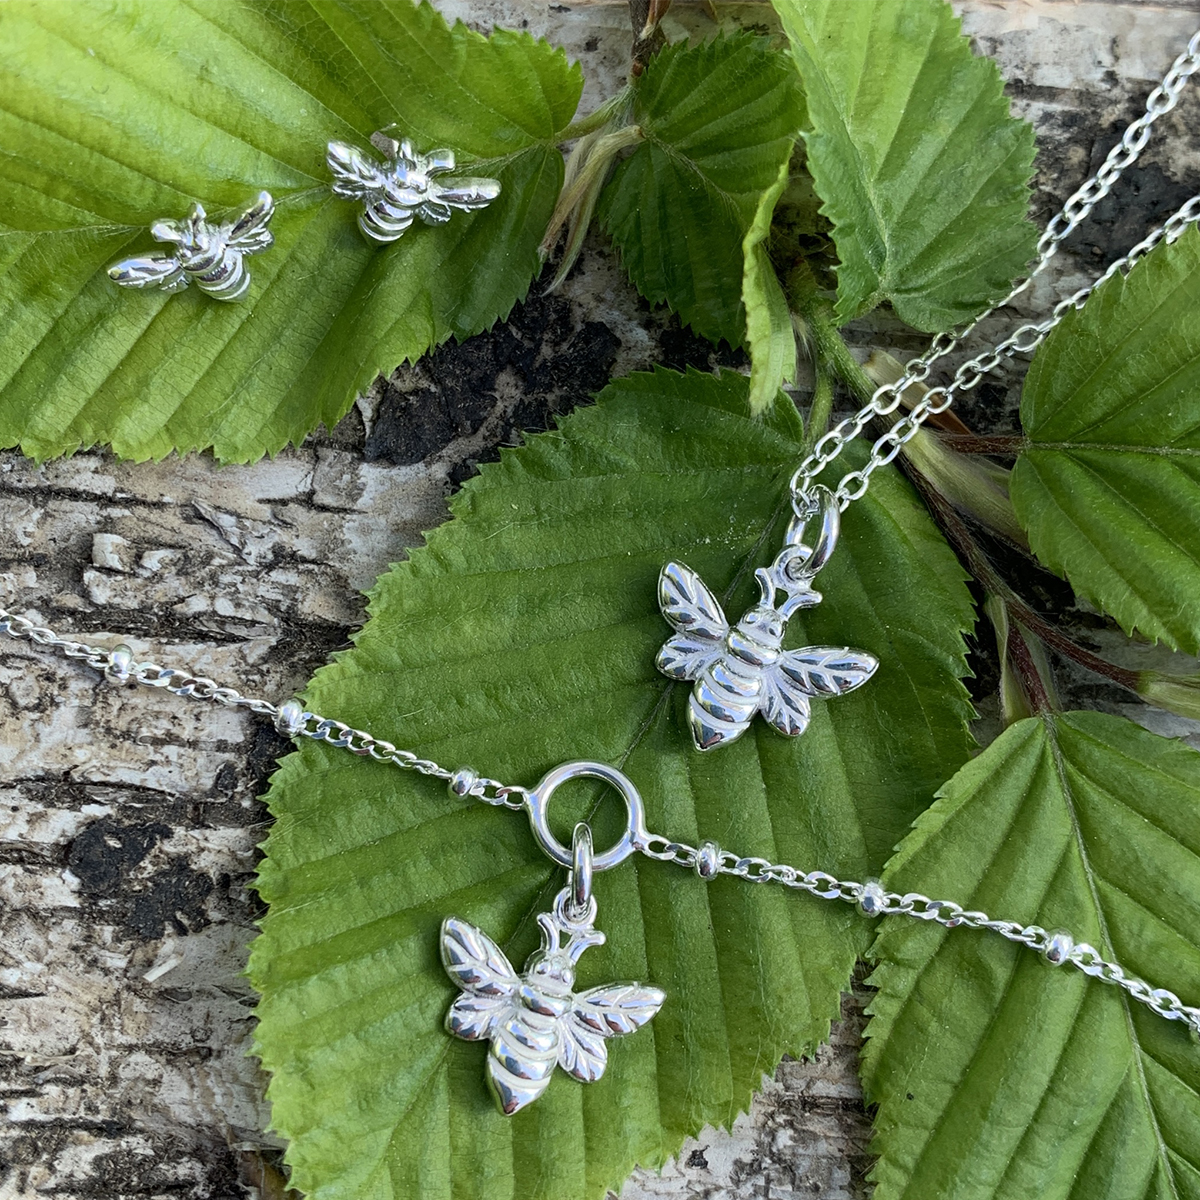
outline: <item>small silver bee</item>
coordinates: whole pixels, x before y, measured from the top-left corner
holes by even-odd
[[[572,920],[567,910],[569,887],[559,894],[552,912],[538,915],[542,947],[528,959],[523,975],[517,975],[503,951],[481,930],[454,917],[444,920],[441,930],[441,958],[450,977],[463,991],[447,1012],[446,1027],[451,1034],[469,1041],[490,1040],[486,1069],[488,1082],[502,1112],[510,1116],[538,1098],[546,1089],[557,1065],[582,1083],[601,1079],[607,1064],[606,1038],[631,1033],[652,1019],[666,999],[661,989],[634,983],[613,983],[574,993],[576,963],[588,947],[603,944],[606,935],[590,927],[595,904],[583,920]]]
[[[381,165],[355,146],[336,141],[328,143],[327,162],[335,178],[331,188],[336,196],[364,201],[364,210],[359,217],[359,225],[366,237],[383,244],[397,240],[418,217],[431,226],[449,221],[453,209],[468,211],[484,207],[500,195],[501,183],[491,178],[461,176],[438,179],[455,171],[455,155],[450,149],[439,149],[426,154],[417,153],[407,138],[398,142],[381,131],[372,136],[371,143],[384,153],[388,161]]]
[[[244,261],[247,256],[264,251],[274,243],[268,227],[275,207],[270,194],[264,190],[241,216],[223,223],[209,223],[204,207],[197,202],[184,221],[158,220],[151,227],[151,234],[157,241],[174,244],[174,250],[121,260],[108,268],[109,277],[122,286],[136,288],[155,288],[172,293],[187,288],[192,281],[203,291],[222,301],[240,300],[250,288],[250,276]]]
[[[732,742],[742,735],[759,712],[778,731],[790,737],[803,733],[810,719],[810,698],[833,698],[858,688],[872,676],[879,664],[871,654],[846,647],[810,646],[790,651],[781,647],[787,620],[795,611],[817,605],[823,597],[812,588],[812,579],[830,557],[838,536],[839,510],[826,488],[815,490],[822,524],[815,548],[802,544],[803,528],[812,513],[798,510],[789,527],[784,547],[771,566],[755,571],[762,597],[732,628],[716,598],[692,569],[672,561],[661,570],[658,599],[664,617],[676,632],[662,645],[655,666],[671,679],[696,682],[689,700],[689,725],[696,748],[704,752]],[[775,601],[779,590],[786,594],[782,603]]]

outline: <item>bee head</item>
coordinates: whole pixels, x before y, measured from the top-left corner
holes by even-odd
[[[550,992],[561,991],[569,992],[573,986],[575,977],[575,968],[568,955],[561,951],[548,953],[538,951],[527,965],[527,972],[531,980]]]
[[[784,630],[784,621],[779,612],[773,608],[760,605],[748,611],[738,624],[745,629],[754,631],[773,641],[777,641],[782,638]]]
[[[571,931],[567,944],[563,946],[561,940],[562,930],[551,914],[543,913],[537,919],[541,933],[541,948],[530,957],[526,964],[526,971],[529,978],[550,992],[568,993],[574,985],[576,965],[580,956],[588,947],[601,944],[605,941],[604,935],[596,930]]]

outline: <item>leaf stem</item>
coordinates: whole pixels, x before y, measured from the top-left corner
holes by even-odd
[[[941,433],[940,438],[948,447],[962,454],[987,455],[1004,455],[1015,456],[1029,445],[1029,440],[1021,435],[981,435],[954,433]]]
[[[1005,724],[1010,725],[1023,718],[1058,711],[1060,707],[1057,695],[1052,689],[1052,673],[1041,641],[1029,633],[1017,622],[1011,619],[1009,604],[999,596],[992,594],[985,597],[984,609],[995,631],[1001,667],[1000,694],[1002,713]]]
[[[632,89],[627,84],[621,91],[603,103],[590,114],[571,123],[558,136],[559,143],[576,139],[597,131],[611,123],[622,123],[619,116],[632,99]]]
[[[986,459],[969,457],[957,453],[947,445],[944,436],[923,428],[901,449],[905,459],[960,510],[970,515],[985,528],[1024,550],[1029,548],[1028,538],[1015,513],[1009,494],[1009,470]]]
[[[1015,668],[1015,673],[1035,715],[1044,715],[1059,711],[1056,695],[1052,688],[1052,678],[1044,652],[1035,653],[1035,646],[1041,651],[1040,643],[1035,640],[1032,645],[1019,624],[1014,621],[1009,624],[1006,651]]]
[[[665,36],[659,27],[659,23],[670,5],[671,0],[628,0],[630,15],[634,38],[631,50],[631,75],[636,78],[642,74],[651,57],[665,45]]]
[[[833,377],[823,358],[818,355],[813,358],[815,381],[803,443],[804,455],[810,454],[816,441],[825,433],[831,418],[834,394]]]
[[[876,389],[852,354],[833,321],[833,306],[820,295],[810,269],[801,259],[792,269],[786,281],[786,290],[792,307],[802,323],[801,333],[808,339],[816,352],[814,360],[824,360],[847,388],[863,403],[869,401]]]
[[[1012,619],[1065,658],[1136,693],[1141,673],[1118,666],[1082,647],[1029,606],[1004,580],[970,533],[969,528],[951,504],[910,464],[909,475],[947,539],[958,552],[973,575],[985,591],[1003,601]]]

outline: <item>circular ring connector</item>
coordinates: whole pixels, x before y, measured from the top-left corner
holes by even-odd
[[[625,802],[627,814],[626,830],[614,845],[592,859],[592,872],[603,871],[615,866],[646,845],[649,835],[645,822],[644,804],[632,782],[620,771],[606,764],[581,761],[562,765],[552,770],[527,794],[526,804],[533,833],[544,852],[554,861],[564,867],[574,867],[574,853],[560,842],[550,830],[547,817],[548,803],[553,792],[565,781],[578,777],[598,778],[617,789]]]

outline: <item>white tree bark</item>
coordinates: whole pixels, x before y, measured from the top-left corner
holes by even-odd
[[[90,671],[6,640],[0,659],[0,1200],[52,1195],[63,1200],[175,1197],[202,1200],[283,1195],[278,1143],[268,1135],[263,1078],[247,1051],[253,998],[240,974],[258,908],[247,888],[266,817],[258,798],[284,741],[253,718],[167,696],[114,690]],[[380,386],[334,431],[255,466],[217,469],[205,455],[132,466],[95,451],[39,467],[7,451],[0,458],[0,603],[94,643],[128,642],[140,656],[184,666],[272,699],[292,694],[363,619],[362,589],[445,516],[444,497],[480,456],[596,390],[610,377],[657,361],[711,363],[713,354],[664,315],[650,318],[597,238],[561,298],[534,297],[511,321]],[[999,58],[1018,112],[1036,122],[1041,150],[1037,211],[1045,218],[1096,164],[1198,22],[1195,3],[970,0],[960,6],[979,49]],[[846,998],[846,1018],[814,1063],[786,1063],[731,1132],[704,1131],[661,1176],[638,1171],[623,1197],[771,1197],[775,1200],[842,1200],[864,1194],[870,1129],[855,1076],[862,998]],[[1030,303],[1036,309],[1082,282],[1197,189],[1199,93],[1163,124],[1142,164],[1100,210]],[[524,26],[568,47],[587,72],[586,109],[617,88],[626,67],[630,36],[624,4],[536,5],[519,0],[445,0],[441,8],[478,26]],[[1196,727],[1158,715],[1088,677],[1067,674],[1067,687],[1081,703],[1124,712],[1164,733],[1193,734]],[[979,430],[1014,428],[1012,380],[982,389],[963,415]],[[882,316],[857,326],[858,342],[907,354],[919,344]],[[677,5],[667,30],[704,34],[711,20],[696,5]],[[763,5],[722,6],[721,16],[768,20]],[[1081,617],[1083,635],[1117,650],[1122,641]]]

